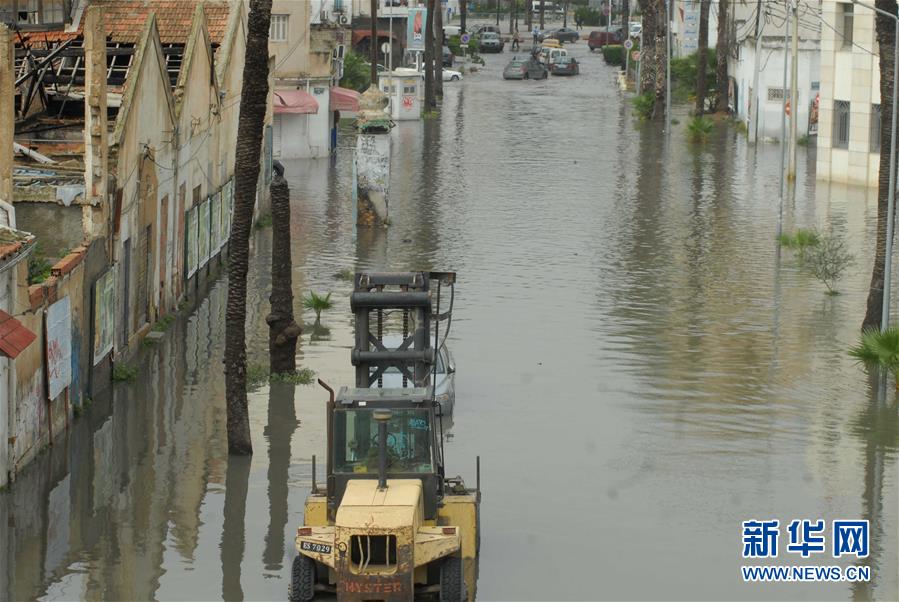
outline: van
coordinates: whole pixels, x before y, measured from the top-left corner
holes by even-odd
[[[461,35],[461,27],[457,26],[447,25],[449,26],[444,26],[443,30],[445,39],[453,36],[457,36]]]
[[[568,56],[567,50],[561,48],[549,47],[545,46],[541,48],[539,55],[539,60],[548,67],[555,63],[558,58],[564,56]]]

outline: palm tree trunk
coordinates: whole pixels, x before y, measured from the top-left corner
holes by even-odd
[[[888,195],[889,191],[890,153],[892,125],[892,114],[890,110],[893,100],[893,82],[896,75],[893,71],[895,34],[895,24],[893,20],[877,13],[875,22],[879,53],[881,108],[881,128],[880,132],[881,146],[878,187],[878,210],[877,231],[874,262],[867,304],[867,309],[862,328],[881,328],[884,287]],[[897,0],[876,0],[875,7],[892,14],[897,14]]]
[[[545,0],[539,0],[540,4],[540,10],[539,14],[540,18],[540,30],[545,29]]]
[[[442,4],[435,1],[434,31],[435,43],[435,86],[437,98],[442,100],[443,96],[443,78],[442,74],[443,66],[442,62],[443,56],[444,37],[443,30]]]
[[[727,66],[727,60],[729,52],[728,0],[719,0],[718,9],[718,18],[716,52],[717,65],[716,74],[716,82],[715,111],[727,111],[729,104],[729,82]]]
[[[460,20],[460,30],[462,34],[466,33],[467,9],[467,0],[460,0],[460,11],[461,15]]]
[[[630,29],[629,25],[630,13],[630,8],[629,6],[630,0],[623,0],[622,5],[622,26],[626,40],[630,38]]]
[[[293,308],[290,215],[290,191],[286,180],[280,176],[276,176],[271,185],[272,238],[272,292],[270,298],[271,312],[266,319],[269,329],[270,372],[275,373],[293,373],[296,369],[296,353],[297,339],[301,333],[301,328],[295,322]]]
[[[234,206],[231,232],[229,240],[229,262],[225,362],[228,446],[230,454],[245,455],[252,454],[246,390],[246,342],[245,337],[246,301],[249,243],[260,165],[263,132],[269,89],[268,43],[272,4],[272,0],[250,0],[250,6],[236,149]]]
[[[665,117],[666,77],[666,71],[668,56],[667,38],[669,25],[665,0],[652,0],[652,5],[654,9],[655,25],[655,30],[653,38],[653,70],[654,80],[650,89],[654,89],[655,95],[655,100],[652,118]]]
[[[425,48],[424,52],[425,70],[425,110],[429,111],[436,106],[434,79],[434,34],[433,29],[434,15],[433,15],[435,4],[434,0],[428,0],[427,5],[427,11],[425,27]]]
[[[655,71],[656,67],[655,54],[655,45],[657,24],[657,19],[654,11],[657,9],[657,0],[639,0],[643,17],[642,20],[642,26],[643,38],[641,50],[641,88],[644,94],[654,89],[655,83]]]
[[[700,116],[704,114],[707,84],[706,79],[708,44],[708,25],[710,4],[710,0],[701,0],[700,9],[700,14],[697,62],[697,79],[696,102],[695,113]]]

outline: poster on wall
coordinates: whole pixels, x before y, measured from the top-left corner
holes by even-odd
[[[407,50],[420,51],[424,51],[425,47],[425,36],[424,36],[427,13],[425,8],[410,8],[407,23]]]
[[[94,337],[93,346],[93,364],[96,365],[113,349],[115,286],[115,268],[111,267],[94,282],[94,303],[93,326]]]
[[[210,213],[211,199],[207,199],[200,207],[199,216],[199,250],[200,266],[204,265],[208,262],[210,254]]]
[[[233,208],[233,178],[225,184],[223,191],[222,217],[223,229],[223,235],[224,237],[223,244],[227,243],[230,236],[231,219]]]
[[[199,263],[198,240],[198,208],[194,207],[187,211],[186,227],[186,231],[187,267],[187,275],[189,279],[197,270]]]
[[[67,296],[48,307],[46,315],[46,355],[49,399],[55,399],[71,384],[71,350],[72,346],[71,333],[71,307],[70,298]]]
[[[222,238],[221,193],[217,193],[212,197],[211,214],[210,239],[211,255],[215,255],[222,245]]]

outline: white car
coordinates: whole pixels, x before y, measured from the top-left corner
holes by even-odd
[[[455,81],[459,81],[464,78],[461,72],[443,67],[442,72],[442,80],[445,82]],[[422,65],[420,69],[420,72],[424,73],[424,66]]]
[[[452,355],[444,343],[437,355],[436,378],[436,385],[435,389],[436,401],[440,404],[439,413],[446,415],[452,414],[455,401],[455,363]],[[403,374],[395,368],[389,368],[383,373],[381,381],[384,388],[400,388],[413,386],[410,382],[403,382]],[[402,344],[403,336],[388,334],[383,337],[383,344],[390,349],[395,349]]]

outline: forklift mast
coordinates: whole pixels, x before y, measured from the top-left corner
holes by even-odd
[[[437,351],[432,343],[431,332],[432,318],[436,325],[436,332],[439,333],[439,322],[450,317],[452,308],[443,314],[439,314],[440,285],[455,285],[455,272],[361,272],[356,275],[354,291],[350,301],[355,320],[355,342],[351,357],[355,369],[357,389],[376,386],[385,371],[394,367],[415,387],[427,387],[435,364]],[[385,315],[402,311],[402,342],[396,349],[386,348],[383,342]],[[436,283],[436,314],[432,316],[432,301]]]

